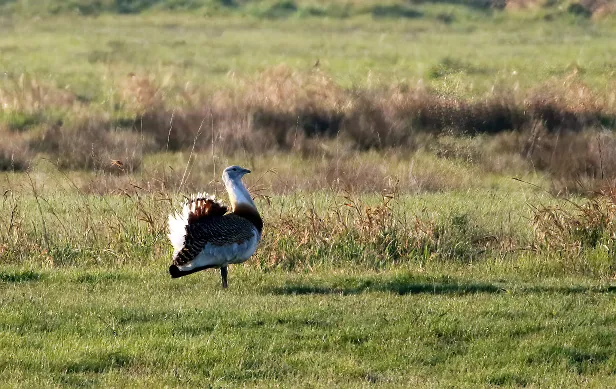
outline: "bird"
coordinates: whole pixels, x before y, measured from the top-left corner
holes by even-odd
[[[222,178],[229,197],[231,210],[213,196],[200,193],[185,201],[181,212],[169,215],[169,238],[174,249],[172,263],[168,269],[172,278],[178,278],[202,270],[213,268],[220,268],[223,289],[228,287],[228,265],[242,263],[248,260],[255,252],[262,237],[263,221],[250,194],[242,182],[242,177],[251,171],[236,165],[225,168]]]

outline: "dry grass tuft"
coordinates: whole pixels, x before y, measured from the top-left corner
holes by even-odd
[[[156,111],[164,107],[164,98],[163,85],[159,85],[154,77],[147,76],[143,76],[130,73],[126,78],[122,80],[119,86],[120,99],[129,111],[133,112],[139,116],[143,115],[147,112]]]
[[[575,4],[579,4],[592,15],[593,19],[599,19],[607,16],[616,13],[616,4],[611,0],[579,0],[579,3],[572,3]]]
[[[333,137],[338,134],[343,116],[342,110],[348,102],[347,94],[325,74],[317,69],[305,73],[295,71],[284,65],[280,65],[265,71],[256,80],[246,83],[239,96],[234,96],[224,102],[233,101],[236,111],[244,112],[244,117],[248,116],[252,128],[246,128],[247,135],[267,139],[270,144],[277,148],[292,149],[305,138],[324,137]],[[217,112],[224,112],[229,106],[221,105],[219,100],[215,105]]]
[[[410,261],[471,261],[480,257],[488,250],[506,251],[505,245],[511,242],[510,237],[501,237],[485,231],[467,214],[452,214],[440,219],[432,215],[410,215],[395,205],[398,197],[395,189],[381,194],[380,201],[370,203],[350,192],[339,192],[338,202],[327,209],[320,209],[315,205],[306,205],[299,215],[280,215],[267,221],[270,227],[265,233],[259,266],[263,268],[283,268],[289,270],[309,269],[324,264],[338,266],[360,265],[375,268],[383,268]]]
[[[616,3],[605,0],[600,3],[593,11],[593,15],[592,16],[594,20],[597,20],[605,18],[609,16],[616,15]]]
[[[334,116],[342,110],[347,102],[346,94],[333,80],[320,70],[316,69],[309,72],[298,72],[285,65],[280,65],[269,69],[260,74],[255,81],[246,85],[241,104],[248,108],[272,113],[295,116],[302,113],[307,116]]]
[[[338,191],[345,191],[351,193],[377,193],[383,190],[393,190],[398,184],[398,179],[393,171],[389,170],[384,166],[373,162],[369,160],[365,161],[348,155],[333,159],[316,167],[313,176],[315,178],[321,178],[324,182],[319,183],[319,187],[326,187]]]
[[[595,196],[581,205],[571,202],[567,202],[563,205],[538,207],[534,209],[533,228],[535,235],[534,249],[557,252],[561,254],[579,256],[585,249],[594,249],[601,245],[610,250],[614,249],[614,239],[616,239],[616,193],[613,188],[609,188],[595,194]]]
[[[351,97],[342,126],[342,136],[349,140],[360,150],[379,149],[395,146],[410,146],[409,141],[413,134],[413,122],[404,120],[399,115],[405,107],[403,103],[399,102],[395,109],[391,109],[384,95],[376,91],[354,91]]]
[[[276,231],[275,235],[267,232],[264,242],[268,247],[260,251],[267,254],[261,257],[260,266],[266,268],[282,267],[289,270],[302,269],[310,269],[325,258],[335,263],[358,264],[380,267],[394,264],[400,261],[407,260],[417,245],[408,225],[393,212],[390,203],[396,194],[383,195],[381,203],[371,206],[365,205],[348,193],[341,198],[342,203],[330,210],[319,210],[315,207],[307,208],[303,217],[285,215],[274,221],[274,225],[267,231]]]

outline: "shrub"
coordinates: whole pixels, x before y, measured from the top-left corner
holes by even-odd
[[[31,143],[36,150],[49,153],[59,168],[66,169],[89,170],[101,170],[113,172],[132,172],[138,170],[140,166],[144,150],[151,149],[151,141],[146,137],[134,132],[112,129],[108,122],[97,117],[80,118],[74,123],[51,127],[41,133],[39,137],[33,139]]]
[[[390,5],[376,5],[372,7],[371,11],[372,17],[377,18],[419,18],[423,16],[423,13],[404,5],[396,4]]]
[[[540,120],[548,131],[562,130],[579,131],[588,127],[597,127],[601,125],[612,126],[616,125],[616,113],[613,104],[608,103],[604,97],[599,97],[587,86],[576,77],[577,68],[573,67],[573,76],[566,77],[564,81],[550,81],[530,91],[524,102],[524,109],[529,111],[531,120]]]
[[[284,18],[288,17],[297,12],[298,8],[293,0],[276,0],[272,1],[268,1],[252,4],[248,12],[257,17],[274,19],[275,18]]]
[[[2,142],[0,142],[0,171],[21,171],[25,170],[29,167],[32,156],[27,142],[24,137],[19,134],[13,134],[0,131],[0,137],[2,138]]]
[[[616,136],[613,132],[590,130],[579,132],[567,131],[549,132],[538,122],[532,130],[520,133],[507,139],[503,138],[500,149],[503,152],[516,152],[530,161],[535,168],[549,173],[554,179],[553,185],[556,191],[585,191],[584,186],[591,187],[616,182]]]

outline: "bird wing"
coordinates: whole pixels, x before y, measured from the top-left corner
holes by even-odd
[[[168,236],[173,246],[174,250],[173,256],[174,258],[184,246],[186,234],[186,227],[191,224],[194,224],[205,218],[217,216],[223,216],[228,208],[216,200],[214,196],[199,193],[198,195],[187,200],[184,204],[181,212],[169,216],[169,232]]]
[[[211,216],[196,218],[186,223],[184,241],[183,246],[174,257],[173,264],[180,266],[185,265],[195,259],[207,244],[220,247],[229,246],[236,244],[240,244],[254,237],[256,231],[254,225],[248,220],[242,217],[232,214],[228,214],[223,216]]]

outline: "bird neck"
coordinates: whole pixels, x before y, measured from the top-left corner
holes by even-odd
[[[224,177],[225,186],[228,192],[233,214],[240,216],[250,221],[255,227],[259,233],[259,237],[263,227],[263,222],[261,217],[248,191],[242,183],[241,179],[233,180]]]
[[[251,208],[258,213],[255,205],[250,194],[244,185],[241,179],[232,180],[224,176],[224,183],[228,193],[233,212],[239,207],[244,208]]]

